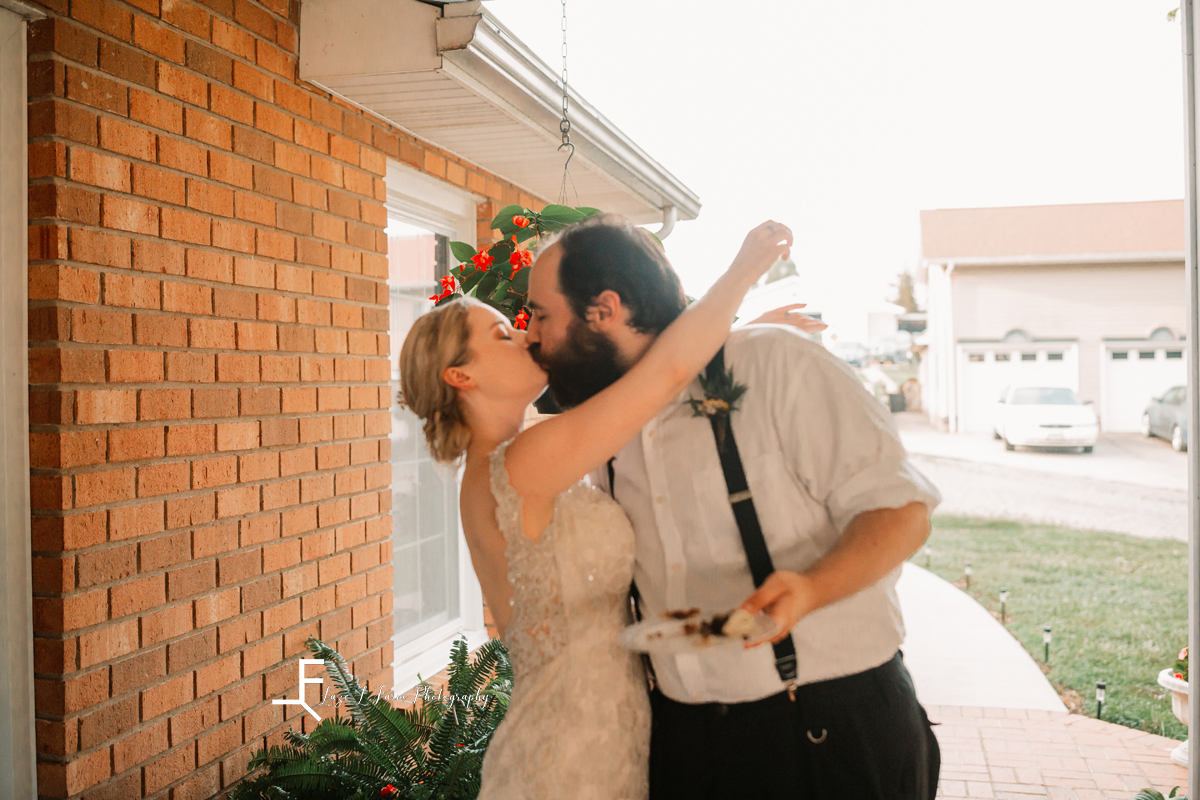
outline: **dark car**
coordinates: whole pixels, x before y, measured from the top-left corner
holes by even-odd
[[[1159,437],[1169,439],[1175,451],[1187,450],[1187,422],[1188,414],[1186,386],[1177,386],[1170,389],[1160,397],[1151,400],[1142,417],[1141,427],[1143,435],[1149,437]]]

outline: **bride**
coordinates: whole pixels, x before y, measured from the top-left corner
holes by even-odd
[[[751,231],[729,268],[703,297],[689,306],[619,380],[579,406],[522,431],[527,408],[546,388],[547,376],[526,351],[524,336],[497,311],[469,297],[441,306],[417,320],[403,344],[400,359],[403,402],[422,420],[429,450],[436,460],[449,463],[466,454],[460,501],[463,529],[483,593],[512,659],[515,683],[509,708],[484,757],[480,800],[505,800],[570,797],[579,800],[643,800],[647,798],[650,710],[641,660],[618,643],[618,634],[630,621],[628,598],[634,560],[634,532],[619,504],[584,481],[693,381],[724,342],[746,292],[777,259],[789,256],[793,233],[781,223],[767,222]],[[538,260],[558,258],[556,245],[549,245]],[[605,312],[599,306],[588,309],[588,319]]]

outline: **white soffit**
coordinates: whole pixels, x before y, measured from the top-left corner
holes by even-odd
[[[307,0],[301,5],[300,78],[323,87],[383,117],[419,137],[551,202],[559,198],[565,152],[555,151],[560,143],[561,89],[557,75],[476,2],[447,4],[444,9],[416,0]],[[570,170],[577,196],[568,187],[568,203],[595,207],[624,214],[640,224],[660,221],[666,208],[674,206],[680,219],[695,219],[701,206],[698,197],[573,91],[570,97],[571,141],[577,146]]]

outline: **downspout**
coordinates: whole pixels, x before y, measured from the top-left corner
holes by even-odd
[[[1195,21],[1193,0],[1180,0],[1181,30],[1184,71],[1184,108],[1186,169],[1185,180],[1185,267],[1188,301],[1188,347],[1184,350],[1187,355],[1188,385],[1188,623],[1189,655],[1200,643],[1200,451],[1197,442],[1197,432],[1200,427],[1200,406],[1198,394],[1200,387],[1200,286],[1198,279],[1197,182],[1196,81],[1194,51],[1194,29]],[[1196,731],[1200,730],[1200,702],[1189,704],[1188,739],[1188,797],[1200,797],[1200,748],[1194,740]],[[1189,695],[1196,694],[1200,698],[1200,680],[1194,670],[1189,672]]]
[[[661,241],[668,237],[677,222],[678,214],[676,207],[669,204],[663,207],[663,225],[654,235]]]

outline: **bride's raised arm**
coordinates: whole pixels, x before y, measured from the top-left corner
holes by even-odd
[[[521,433],[506,450],[506,461],[510,482],[520,496],[530,498],[553,498],[612,457],[630,438],[691,383],[724,343],[735,315],[748,289],[777,259],[789,256],[793,233],[781,223],[767,222],[750,231],[731,266],[702,298],[693,303],[660,334],[641,359],[617,381],[582,404]]]

